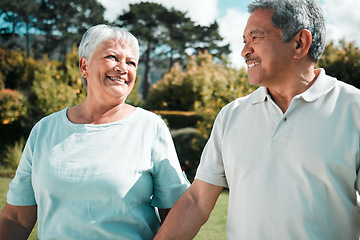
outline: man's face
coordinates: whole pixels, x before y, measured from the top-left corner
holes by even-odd
[[[286,77],[289,71],[288,65],[293,56],[293,50],[290,44],[282,41],[282,34],[281,30],[273,26],[271,19],[273,15],[273,11],[269,9],[258,9],[253,12],[249,18],[244,33],[244,41],[245,45],[242,51],[242,55],[247,63],[249,80],[250,84],[262,86],[270,88],[276,84],[281,84],[282,81],[286,80]]]

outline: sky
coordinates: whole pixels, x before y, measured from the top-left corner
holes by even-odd
[[[212,23],[216,20],[219,25],[219,30],[220,34],[224,39],[224,43],[229,43],[232,52],[230,56],[230,60],[234,66],[239,68],[245,66],[244,61],[241,56],[241,51],[243,47],[243,33],[249,14],[247,11],[247,6],[253,0],[147,0],[151,2],[159,3],[168,8],[174,7],[176,9],[187,13],[187,16],[197,23],[206,26]],[[327,43],[331,41],[337,41],[344,38],[348,42],[355,41],[358,47],[360,44],[360,16],[359,12],[360,6],[360,0],[318,0],[318,1],[324,12],[327,30]],[[122,13],[129,10],[129,4],[141,2],[143,0],[123,0],[119,1],[109,0],[98,0],[105,8],[105,19],[109,21],[113,21]]]

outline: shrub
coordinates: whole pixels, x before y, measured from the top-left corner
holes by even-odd
[[[86,94],[85,88],[83,86],[81,79],[80,71],[73,69],[75,66],[68,63],[64,67],[60,62],[54,61],[49,61],[46,57],[43,61],[43,65],[35,73],[35,77],[32,88],[31,99],[36,120],[44,116],[71,106],[76,105],[85,100]],[[66,55],[71,58],[71,55]]]
[[[193,181],[200,159],[203,148],[205,146],[206,140],[199,132],[196,128],[184,128],[180,129],[171,131],[172,139],[173,137],[175,147],[178,154],[179,160],[183,170],[184,170],[189,180],[189,181]]]
[[[344,40],[341,40],[338,45],[333,42],[331,42],[327,45],[321,58],[317,64],[317,67],[322,67],[326,69],[326,73],[337,78],[360,89],[360,82],[359,78],[360,72],[360,49],[356,46],[355,42],[348,43]]]
[[[2,89],[4,90],[0,90],[0,124],[7,125],[5,124],[10,124],[15,121],[19,119],[21,117],[26,115],[28,111],[28,104],[27,99],[23,94],[18,91],[9,89]]]
[[[195,128],[197,124],[197,122],[201,120],[201,116],[197,115],[194,111],[173,111],[161,110],[159,111],[155,110],[153,112],[159,115],[165,120],[167,121],[170,129],[179,129],[188,127],[192,127]]]
[[[139,92],[139,89],[141,84],[140,77],[137,76],[135,83],[135,85],[133,89],[129,95],[126,100],[126,104],[127,103],[131,105],[139,107],[143,107],[145,105],[144,101],[141,96]]]
[[[15,142],[15,143],[12,147],[8,147],[6,154],[5,152],[4,163],[5,167],[15,170],[17,167],[20,161],[25,144],[25,140],[22,136],[19,141]]]
[[[198,94],[197,90],[194,86],[193,80],[189,78],[185,78],[185,73],[183,73],[179,65],[175,64],[171,69],[169,73],[165,74],[162,80],[153,85],[150,89],[146,104],[147,104],[147,108],[155,110],[169,110],[190,111],[194,109],[194,103],[198,98]]]
[[[21,90],[26,90],[31,86],[33,77],[34,70],[37,68],[37,62],[31,58],[27,58],[23,52],[3,49],[0,49],[0,88],[7,88]]]

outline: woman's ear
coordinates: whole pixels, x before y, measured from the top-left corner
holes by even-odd
[[[81,73],[81,75],[84,76],[82,77],[86,79],[88,76],[88,61],[85,57],[81,57],[79,61],[79,66]]]
[[[302,58],[308,54],[312,41],[312,35],[310,31],[306,29],[303,29],[297,33],[294,37],[293,39],[294,43],[294,58],[298,59]]]

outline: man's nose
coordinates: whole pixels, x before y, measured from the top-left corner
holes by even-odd
[[[244,59],[254,52],[254,50],[251,46],[250,43],[246,43],[243,48],[241,54],[241,55]]]

